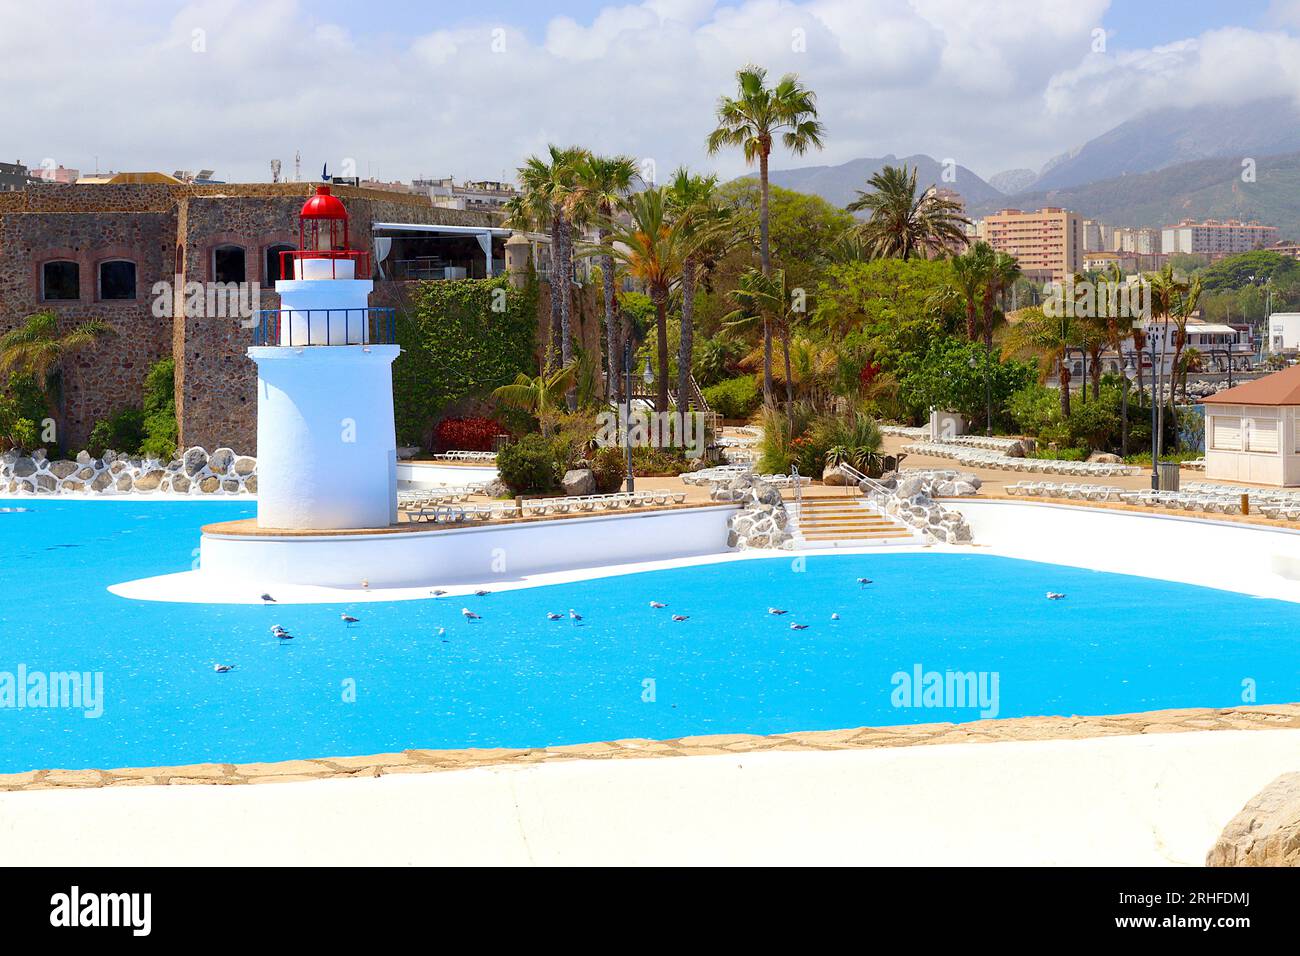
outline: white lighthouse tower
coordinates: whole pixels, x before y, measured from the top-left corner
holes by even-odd
[[[247,352],[258,368],[258,528],[316,530],[383,528],[396,522],[396,459],[391,365],[400,351],[394,339],[393,310],[368,307],[371,289],[369,253],[350,249],[347,210],[325,184],[301,208],[299,250],[283,253],[281,274],[293,276],[275,283],[282,308],[262,313],[254,345]]]

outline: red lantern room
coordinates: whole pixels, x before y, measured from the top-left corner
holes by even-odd
[[[348,249],[348,214],[342,202],[331,194],[330,186],[324,184],[317,186],[317,191],[304,205],[300,213],[300,249],[325,252],[344,251]]]
[[[282,254],[282,275],[291,275],[296,279],[351,279],[369,276],[369,253],[352,250],[350,246],[349,216],[342,202],[331,194],[330,185],[321,184],[303,206],[299,216],[299,249]],[[292,270],[288,269],[286,259],[293,259]]]

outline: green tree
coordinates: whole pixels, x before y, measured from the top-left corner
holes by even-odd
[[[1050,316],[1037,306],[1020,310],[1015,322],[1008,327],[1003,343],[1004,355],[1033,358],[1038,362],[1039,380],[1045,383],[1054,367],[1059,367],[1059,400],[1062,417],[1068,419],[1071,413],[1069,392],[1070,372],[1066,358],[1068,349],[1076,343],[1079,336],[1072,317],[1066,315]]]
[[[0,373],[27,375],[42,383],[48,409],[56,421],[63,419],[64,381],[64,366],[74,356],[116,333],[106,322],[97,319],[87,320],[60,335],[58,316],[53,311],[47,310],[27,316],[22,325],[0,336]],[[59,446],[64,446],[60,437]]]
[[[769,160],[775,139],[779,135],[784,146],[796,155],[803,155],[811,146],[821,150],[823,145],[824,125],[817,119],[816,94],[803,86],[795,74],[787,74],[773,87],[766,86],[767,71],[759,66],[749,65],[737,72],[738,95],[734,97],[722,96],[717,107],[717,127],[708,135],[707,146],[711,156],[725,147],[741,147],[747,165],[757,163],[759,168],[760,199],[759,222],[761,272],[769,276],[772,267],[769,244]],[[771,361],[771,329],[764,325],[764,398],[770,401],[772,390]]]
[[[908,259],[913,255],[933,256],[951,245],[963,246],[967,241],[961,226],[970,224],[957,202],[940,196],[933,185],[917,195],[917,168],[886,166],[868,179],[872,192],[858,191],[858,198],[845,207],[851,212],[868,211],[869,217],[858,229],[869,252],[874,256]]]
[[[550,370],[536,376],[530,376],[523,373],[518,374],[514,382],[494,389],[491,394],[494,399],[506,405],[526,411],[538,420],[543,436],[549,438],[560,410],[564,407],[566,394],[575,387],[579,371],[578,362],[556,370]]]

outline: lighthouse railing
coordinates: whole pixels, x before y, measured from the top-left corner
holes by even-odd
[[[395,311],[392,307],[367,307],[369,308],[291,309],[259,310],[254,333],[254,346],[302,347],[383,344],[396,344]]]

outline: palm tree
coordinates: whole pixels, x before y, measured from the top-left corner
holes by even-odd
[[[811,146],[821,150],[824,126],[817,118],[816,95],[802,85],[796,74],[785,74],[774,87],[766,87],[767,70],[758,66],[748,65],[737,72],[738,96],[721,96],[717,108],[718,126],[708,135],[707,146],[711,156],[726,146],[741,147],[747,165],[758,164],[760,188],[759,228],[760,232],[760,264],[763,275],[771,275],[769,239],[769,161],[775,138],[779,133],[783,145],[796,155],[803,155]],[[764,398],[770,402],[772,391],[771,360],[771,330],[769,324],[764,323]]]
[[[530,156],[518,172],[523,198],[522,206],[527,209],[535,220],[547,224],[551,237],[551,326],[552,340],[547,352],[547,366],[568,365],[573,359],[571,328],[572,307],[570,281],[572,270],[572,222],[569,214],[573,210],[578,183],[578,168],[589,153],[580,147],[559,148],[551,144],[546,157]],[[559,348],[558,358],[556,354],[557,340]]]
[[[557,409],[564,405],[567,393],[575,386],[578,374],[578,363],[574,362],[559,369],[546,371],[533,378],[520,372],[512,384],[499,387],[491,393],[493,398],[504,404],[525,410],[538,419],[543,435],[549,437]]]
[[[615,267],[613,257],[606,248],[608,231],[605,224],[611,216],[614,205],[628,193],[637,174],[637,160],[627,156],[604,156],[588,155],[578,166],[578,188],[585,202],[594,212],[598,244],[604,250],[598,260],[602,273],[603,299],[605,322],[606,398],[616,400],[620,380],[617,361],[619,345],[616,317]]]
[[[729,237],[724,233],[732,217],[732,210],[718,202],[715,193],[718,177],[693,175],[684,166],[676,171],[666,193],[667,202],[684,239],[681,280],[681,320],[677,390],[679,410],[684,413],[689,409],[689,388],[693,349],[693,328],[694,296],[697,280],[725,252]]]
[[[988,275],[992,272],[996,254],[987,242],[979,241],[964,253],[953,258],[952,263],[956,287],[964,301],[966,313],[966,336],[971,341],[975,341],[977,334],[976,320],[977,306],[982,298],[982,291]]]
[[[1002,310],[1005,317],[1006,293],[1021,276],[1021,269],[1015,256],[999,251],[994,254],[985,278],[983,302],[983,333],[986,348],[991,355],[994,323],[995,318],[993,302],[995,297],[1001,300]]]
[[[1152,317],[1160,323],[1163,329],[1159,365],[1153,369],[1153,401],[1157,403],[1156,444],[1157,461],[1162,451],[1165,409],[1164,390],[1164,372],[1165,360],[1171,339],[1175,340],[1175,358],[1171,373],[1176,367],[1177,357],[1182,348],[1187,317],[1193,309],[1185,306],[1191,299],[1192,285],[1173,273],[1172,266],[1167,263],[1160,272],[1146,275],[1150,286],[1150,306]],[[1200,293],[1199,278],[1196,282],[1196,298]],[[1172,387],[1170,399],[1172,405]]]
[[[1008,355],[1038,359],[1040,382],[1045,382],[1054,367],[1059,367],[1059,396],[1062,416],[1068,418],[1070,414],[1069,382],[1071,377],[1067,361],[1067,352],[1078,336],[1078,331],[1074,326],[1075,320],[1065,314],[1048,317],[1039,306],[1019,310],[1017,321],[1008,327],[1003,343],[1003,352]]]
[[[872,192],[858,190],[858,198],[845,207],[849,212],[869,211],[869,219],[856,228],[873,256],[908,259],[913,254],[932,256],[952,245],[964,246],[967,241],[961,226],[971,224],[963,214],[960,203],[939,195],[933,185],[917,196],[917,168],[885,166],[867,180]]]
[[[784,369],[787,418],[793,435],[794,406],[790,346],[790,330],[793,316],[786,288],[784,269],[777,269],[770,276],[751,268],[739,276],[738,287],[729,294],[737,306],[736,310],[723,317],[724,325],[740,329],[751,328],[761,321],[768,329],[774,321],[781,333]]]
[[[655,187],[624,198],[616,205],[623,218],[611,217],[602,221],[608,231],[606,249],[612,258],[623,265],[630,276],[644,284],[655,307],[658,351],[657,410],[666,412],[669,407],[668,389],[669,367],[667,336],[667,307],[671,288],[680,275],[688,242],[680,222],[672,217],[665,188]],[[601,250],[590,250],[587,255]]]
[[[117,333],[105,322],[98,319],[86,320],[61,336],[58,329],[59,321],[56,312],[45,310],[28,316],[22,325],[0,336],[0,373],[28,375],[42,384],[47,407],[56,421],[61,419],[64,396],[63,372],[65,361],[106,337]]]

